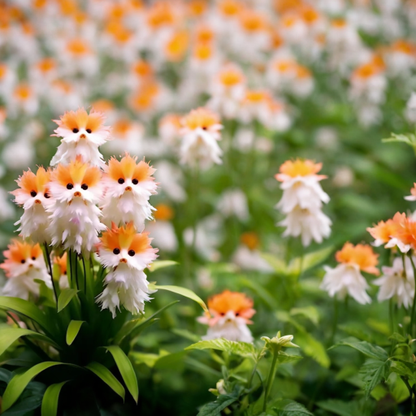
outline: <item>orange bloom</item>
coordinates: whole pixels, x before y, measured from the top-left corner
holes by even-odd
[[[69,184],[75,185],[76,184],[85,184],[89,187],[93,187],[100,181],[101,175],[99,168],[90,166],[89,164],[82,162],[80,157],[77,157],[76,160],[72,161],[69,165],[65,166],[61,164],[58,165],[55,171],[52,172],[52,180],[57,182],[61,185],[66,187]]]
[[[203,128],[201,129],[206,130],[211,126],[219,124],[219,119],[217,115],[210,110],[201,107],[197,109],[193,110],[186,116],[181,119],[182,126],[191,129],[189,130],[194,130],[198,128]]]
[[[360,244],[354,245],[348,242],[344,244],[343,249],[336,253],[336,259],[339,263],[359,265],[360,270],[364,271],[368,273],[378,275],[380,271],[375,267],[378,263],[378,254],[374,253],[372,248],[368,245]]]
[[[78,131],[83,128],[89,133],[94,133],[102,127],[105,117],[103,113],[91,110],[89,114],[87,112],[84,108],[80,108],[75,111],[67,111],[64,115],[60,117],[60,120],[52,120],[60,127],[71,131],[76,130]]]
[[[13,264],[19,263],[24,264],[27,259],[35,260],[42,255],[42,251],[39,244],[33,244],[13,239],[10,245],[8,245],[8,249],[3,252],[5,259],[4,263],[0,265],[0,267],[4,270],[7,277],[10,277],[10,270],[13,266]]]
[[[219,316],[224,316],[227,312],[232,311],[238,316],[249,319],[255,314],[255,310],[253,308],[253,303],[252,299],[248,298],[244,293],[237,292],[233,292],[226,290],[220,294],[215,295],[211,297],[208,301],[208,307],[211,313],[214,317]]]
[[[316,175],[320,171],[322,167],[322,163],[315,163],[310,160],[305,160],[297,159],[293,161],[289,160],[282,164],[279,169],[280,173],[275,175],[275,178],[279,181],[284,181],[286,176],[292,177],[303,176]],[[327,177],[324,175],[317,175],[320,179],[324,179]]]
[[[151,240],[148,236],[148,233],[137,233],[132,221],[124,226],[118,227],[113,223],[112,228],[104,232],[100,238],[102,247],[110,251],[114,251],[115,249],[122,250],[120,249],[132,250],[136,253],[142,253],[151,248],[150,244]]]
[[[126,155],[119,161],[113,157],[110,160],[108,164],[108,176],[112,179],[116,181],[120,179],[129,179],[133,180],[135,179],[139,182],[153,180],[152,174],[156,171],[150,165],[143,160],[137,163],[137,159],[130,156],[127,152]]]

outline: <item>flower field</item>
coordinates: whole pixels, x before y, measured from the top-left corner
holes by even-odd
[[[244,416],[416,416],[416,167],[416,3],[412,0],[117,0],[0,0],[0,345],[0,414],[7,416],[239,415]]]

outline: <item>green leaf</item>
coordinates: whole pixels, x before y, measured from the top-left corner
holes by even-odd
[[[57,416],[59,396],[62,388],[69,380],[59,383],[53,384],[49,386],[45,392],[42,402],[41,411],[41,416]]]
[[[416,137],[415,135],[411,133],[403,134],[398,134],[392,133],[390,138],[388,138],[382,139],[382,142],[402,142],[407,144],[412,147],[416,147]]]
[[[11,310],[32,320],[38,323],[44,330],[50,334],[54,333],[54,328],[51,324],[47,319],[45,315],[34,303],[18,298],[12,297],[0,296],[0,309]]]
[[[413,379],[415,383],[416,381],[416,365],[413,363],[395,359],[391,360],[391,365],[390,370],[395,373],[396,373],[401,376],[409,378],[411,380]]]
[[[250,280],[246,278],[243,278],[239,280],[242,283],[246,286],[250,287],[253,291],[255,291],[258,296],[272,309],[275,309],[276,305],[276,301],[273,297],[263,286],[258,284],[257,282]]]
[[[370,358],[384,361],[387,360],[388,356],[385,350],[377,345],[371,344],[365,341],[360,341],[354,338],[348,338],[332,346],[330,349],[336,348],[342,346],[348,346],[355,349]]]
[[[133,320],[127,322],[119,331],[114,338],[113,341],[114,344],[119,344],[127,337],[133,337],[134,334],[136,334],[150,325],[155,321],[155,317],[161,313],[175,304],[181,302],[177,300],[166,305],[153,314],[148,318],[143,319],[143,317]]]
[[[304,272],[318,265],[328,258],[328,257],[333,251],[333,247],[332,246],[307,254],[302,257],[294,258],[289,264],[287,271],[290,274],[299,274]]]
[[[232,393],[224,395],[220,395],[215,401],[205,404],[199,411],[198,416],[211,416],[220,415],[221,411],[228,407],[230,405],[238,400],[243,390],[242,386],[237,386]]]
[[[125,398],[125,390],[121,383],[117,379],[111,372],[108,368],[97,362],[93,362],[89,363],[86,367],[88,369],[96,375],[105,383],[117,394],[124,400]]]
[[[284,261],[276,257],[276,255],[268,253],[261,253],[261,257],[271,266],[278,275],[287,275],[288,273],[288,267]]]
[[[306,318],[316,325],[320,324],[319,323],[320,317],[318,310],[315,306],[306,306],[308,307],[296,308],[292,308],[290,311],[290,315],[295,316],[299,315],[305,318]]]
[[[333,413],[340,416],[368,416],[373,415],[373,411],[375,406],[375,401],[365,400],[344,402],[341,400],[330,399],[325,401],[318,402],[317,404],[320,408]]]
[[[58,313],[62,311],[70,302],[73,298],[75,296],[76,296],[79,291],[75,289],[67,288],[62,290],[59,296],[58,301],[58,307],[57,309]]]
[[[15,341],[21,337],[26,336],[30,336],[35,337],[54,346],[55,348],[60,349],[59,345],[57,344],[51,339],[45,335],[28,329],[12,327],[8,325],[0,325],[0,355],[2,355]]]
[[[115,345],[105,347],[112,355],[122,377],[124,382],[136,403],[138,403],[139,390],[138,385],[137,377],[132,364],[130,360],[119,346]]]
[[[281,351],[279,351],[278,356],[278,360],[280,364],[296,362],[302,359],[303,357],[300,355],[289,354],[285,352]]]
[[[16,373],[7,386],[3,396],[2,410],[5,411],[11,407],[15,403],[22,393],[29,382],[40,373],[49,368],[57,365],[61,365],[66,363],[56,362],[42,362],[32,367],[25,371]]]
[[[393,396],[396,402],[397,403],[401,403],[409,398],[410,394],[408,389],[401,377],[394,373],[391,373],[388,378],[387,381],[388,386],[392,396]]]
[[[205,312],[209,313],[208,309],[204,301],[197,295],[192,291],[189,289],[177,286],[170,285],[166,286],[167,285],[161,286],[155,285],[151,283],[150,285],[149,283],[149,289],[152,290],[163,290],[170,291],[170,292],[178,294],[194,301],[200,305],[203,309]]]
[[[306,409],[303,405],[292,400],[287,399],[283,399],[278,402],[273,406],[273,410],[277,413],[277,416],[313,416],[313,414]]]
[[[73,320],[71,320],[68,326],[66,334],[66,341],[67,345],[71,345],[77,336],[83,323],[85,323],[85,321]]]
[[[142,364],[142,363],[149,367],[149,368],[153,368],[154,366],[161,356],[162,355],[150,353],[142,353],[134,351],[132,353],[131,351],[129,355],[133,360],[135,364],[135,365]]]
[[[326,351],[326,349],[322,343],[311,335],[310,333],[305,331],[306,332],[298,332],[296,335],[296,342],[301,348],[303,352],[307,355],[311,357],[316,361],[322,366],[329,369],[330,364],[330,360]]]
[[[192,332],[189,331],[184,329],[174,328],[171,331],[176,335],[180,336],[193,342],[197,342],[201,340],[201,337]]]
[[[160,261],[155,261],[148,267],[148,271],[153,272],[160,269],[172,266],[178,265],[179,263],[175,261],[169,260],[158,260]]]
[[[200,341],[185,348],[185,350],[202,350],[211,349],[223,351],[232,354],[240,356],[246,358],[253,358],[257,355],[258,351],[253,344],[242,342],[230,341],[223,338],[201,341]]]
[[[382,381],[386,379],[389,375],[390,361],[388,360],[384,361],[376,359],[368,359],[361,368],[359,372],[364,383],[364,390],[367,398],[373,389]]]

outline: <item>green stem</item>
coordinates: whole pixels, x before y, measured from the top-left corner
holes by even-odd
[[[48,273],[50,274],[51,282],[55,298],[56,303],[56,307],[57,307],[58,297],[57,291],[53,277],[53,271],[50,256],[49,248],[48,244],[44,241],[43,248],[43,253],[45,261],[48,267]]]
[[[276,350],[273,354],[273,358],[272,363],[269,374],[267,379],[264,397],[263,409],[264,413],[266,411],[267,403],[268,398],[272,387],[275,376],[276,370],[277,370],[278,358],[278,353]]]
[[[338,324],[339,310],[337,297],[334,297],[334,312],[333,323],[332,332],[330,340],[330,345],[332,345],[334,341],[335,336]]]
[[[412,254],[410,253],[409,252],[408,256],[410,260],[413,270],[414,277],[415,283],[415,290],[412,307],[411,312],[411,320],[410,331],[414,339],[414,321],[415,317],[416,299],[416,268],[413,261]],[[405,272],[405,265],[404,267],[404,274]]]

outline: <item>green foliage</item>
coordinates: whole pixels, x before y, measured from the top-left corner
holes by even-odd
[[[273,410],[277,416],[313,416],[313,413],[309,412],[305,407],[298,403],[294,401],[286,399],[282,399],[273,405]]]
[[[51,385],[47,388],[43,397],[41,409],[41,416],[56,416],[58,411],[58,405],[59,397],[61,390],[68,381],[63,381],[63,382]]]
[[[71,320],[71,322],[69,323],[66,335],[66,341],[67,345],[71,345],[73,343],[79,332],[83,323],[85,323],[85,321]]]
[[[233,392],[229,394],[223,394],[219,395],[215,401],[208,403],[201,408],[196,416],[214,416],[218,415],[225,409],[232,404],[238,401],[243,391],[242,387],[238,387],[233,390]]]

